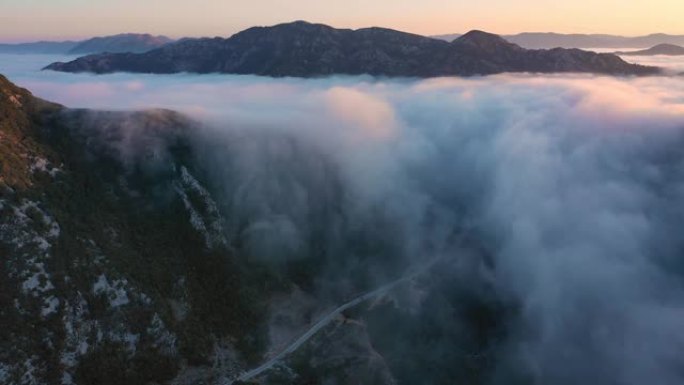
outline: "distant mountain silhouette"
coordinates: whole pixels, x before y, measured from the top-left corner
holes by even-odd
[[[164,36],[155,36],[148,34],[136,34],[128,33],[109,36],[92,38],[84,41],[69,50],[68,54],[85,54],[106,52],[113,53],[129,52],[136,53],[142,53],[162,46],[174,40]]]
[[[324,25],[299,21],[270,27],[253,27],[226,39],[220,38],[186,39],[140,54],[103,54],[86,56],[67,63],[53,63],[45,69],[67,72],[111,73],[120,71],[146,73],[176,73],[180,72],[250,74],[273,76],[313,77],[340,74],[352,75],[365,74],[381,76],[404,77],[466,76],[493,74],[507,72],[581,72],[628,75],[652,74],[659,72],[657,68],[629,64],[615,55],[563,49],[543,50],[528,50],[507,41],[499,36],[480,31],[471,31],[451,43],[440,40],[383,28],[366,28],[357,30],[337,29]]]
[[[669,44],[684,45],[684,35],[652,34],[643,36],[631,37],[603,34],[570,34],[548,33],[522,33],[513,35],[503,35],[506,40],[529,49],[570,48],[646,48],[665,43]],[[462,35],[459,34],[449,34],[433,37],[447,41],[452,41]]]
[[[38,42],[23,43],[9,44],[0,44],[0,53],[19,54],[64,54],[79,44],[79,42],[73,41],[62,41],[60,42],[44,41]]]
[[[81,55],[107,52],[114,53],[128,52],[139,53],[145,52],[174,41],[166,36],[155,36],[148,34],[139,34],[127,33],[110,36],[96,37],[81,41],[67,41],[57,42],[45,41],[25,43],[9,44],[0,44],[0,53],[23,54],[65,54]]]
[[[618,55],[633,56],[647,56],[660,55],[679,56],[684,55],[684,47],[676,45],[670,44],[660,44],[645,50],[635,51],[626,51],[614,52]]]

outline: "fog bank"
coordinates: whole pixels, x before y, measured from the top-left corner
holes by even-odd
[[[684,79],[663,77],[626,79],[580,75],[547,76],[505,75],[472,79],[390,80],[356,77],[303,80],[216,75],[145,76],[122,74],[102,76],[23,72],[18,69],[8,77],[42,97],[70,106],[111,109],[172,108],[186,113],[206,124],[198,133],[197,146],[201,146],[223,209],[231,213],[228,237],[245,241],[253,257],[275,265],[311,254],[317,241],[325,249],[327,269],[320,280],[340,284],[364,274],[369,281],[384,282],[406,268],[444,253],[451,262],[452,279],[490,285],[495,297],[518,308],[514,316],[504,321],[507,338],[497,342],[496,362],[488,381],[495,383],[577,384],[681,384],[684,379],[684,293],[682,286],[684,239],[681,235],[684,212]],[[489,260],[466,274],[460,235],[466,231]],[[324,297],[346,294],[343,288],[320,285]],[[443,317],[445,329],[459,319]],[[361,242],[378,242],[374,247],[355,247]]]

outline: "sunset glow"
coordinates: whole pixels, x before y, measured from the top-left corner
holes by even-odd
[[[41,39],[54,40],[129,32],[144,32],[168,35],[172,37],[193,36],[228,36],[242,29],[255,25],[268,25],[300,19],[329,24],[337,27],[356,28],[371,26],[382,26],[427,35],[465,32],[472,29],[481,29],[501,34],[549,31],[567,33],[606,33],[628,35],[658,33],[684,34],[684,25],[681,21],[684,5],[680,0],[631,1],[603,0],[599,2],[584,0],[569,2],[541,0],[486,0],[475,2],[436,0],[413,1],[407,0],[381,0],[375,1],[343,0],[260,0],[247,2],[238,0],[199,0],[188,2],[177,0],[150,0],[146,1],[122,0],[116,2],[75,0],[0,0],[0,41],[13,42]]]

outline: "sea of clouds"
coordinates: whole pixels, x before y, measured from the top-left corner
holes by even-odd
[[[507,332],[489,381],[510,385],[513,371],[527,384],[682,384],[684,378],[684,77],[617,78],[586,75],[504,75],[463,79],[393,80],[364,77],[340,77],[303,80],[221,75],[157,75],[117,74],[102,76],[37,71],[57,57],[1,55],[0,72],[40,97],[69,106],[102,109],[168,108],[181,111],[206,124],[201,134],[208,147],[206,160],[217,164],[215,177],[230,179],[224,186],[228,204],[251,223],[245,237],[254,234],[254,254],[264,259],[277,258],[275,249],[294,259],[315,232],[325,225],[328,238],[341,243],[348,238],[333,233],[355,227],[329,218],[316,222],[311,220],[341,190],[344,218],[363,229],[378,228],[378,234],[408,265],[430,260],[436,252],[459,257],[452,232],[465,230],[481,245],[492,265],[478,277],[455,277],[489,282],[502,302],[517,304],[516,317],[505,322]],[[338,246],[341,259],[351,248]],[[334,183],[327,180],[328,170],[334,170]],[[374,222],[375,212],[385,219]]]

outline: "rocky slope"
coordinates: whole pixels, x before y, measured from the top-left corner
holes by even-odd
[[[114,112],[74,110],[38,99],[0,76],[0,383],[28,385],[59,384],[212,384],[227,381],[267,360],[313,324],[322,314],[373,287],[378,274],[394,279],[402,273],[400,248],[396,243],[398,228],[380,214],[349,218],[342,210],[349,195],[325,155],[284,138],[235,138],[235,142],[203,142],[200,124],[171,111]],[[439,266],[442,278],[414,282],[403,290],[420,292],[439,301],[425,303],[425,313],[401,309],[386,297],[351,309],[258,379],[265,384],[408,384],[430,372],[432,383],[467,377],[472,384],[484,383],[490,363],[489,349],[497,341],[503,319],[501,305],[486,299],[490,290],[456,278],[448,266]],[[295,251],[272,235],[281,211],[296,219],[299,203],[288,200],[288,189],[298,192],[293,197],[310,197],[304,220],[315,225],[301,227],[307,242]],[[246,147],[263,146],[265,168],[285,167],[275,180],[267,173],[262,181],[253,166],[241,177],[240,161],[224,154],[237,154]],[[437,317],[447,300],[459,321],[477,331],[472,338],[450,333]],[[424,355],[431,350],[429,341],[436,335],[461,349],[444,357]],[[483,267],[475,259],[470,276],[480,275]],[[263,194],[274,187],[279,192],[272,201]],[[390,338],[397,333],[413,339]],[[441,370],[431,370],[437,361]]]
[[[339,74],[355,75],[362,74],[399,77],[470,76],[510,72],[584,72],[623,75],[641,75],[658,73],[658,69],[626,63],[615,55],[563,49],[543,50],[525,50],[494,35],[479,31],[472,31],[451,43],[439,40],[382,28],[370,28],[355,30],[336,29],[325,25],[295,22],[276,26],[251,28],[226,39],[188,39],[141,54],[105,54],[86,56],[67,63],[53,63],[45,68],[57,71],[107,73],[119,71],[149,73],[176,73],[180,72],[250,74],[273,76],[312,77]]]
[[[211,379],[219,362],[238,367],[258,358],[264,342],[260,340],[259,289],[242,280],[249,278],[220,233],[221,218],[192,166],[192,155],[182,133],[191,125],[187,119],[168,111],[117,113],[71,110],[39,100],[0,76],[0,326],[0,384],[132,384],[165,383],[193,372],[193,378]],[[222,368],[222,375],[231,369]]]
[[[618,55],[635,56],[649,56],[658,55],[679,56],[684,55],[684,47],[676,45],[670,44],[660,44],[645,50],[633,51],[626,51],[614,52]]]

